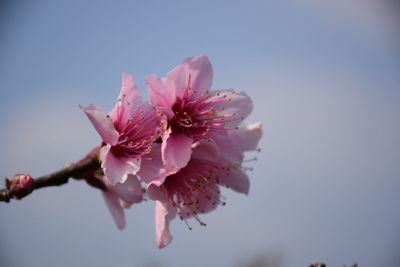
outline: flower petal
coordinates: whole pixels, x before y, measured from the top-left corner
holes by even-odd
[[[122,230],[125,226],[125,218],[124,211],[122,205],[122,204],[117,196],[110,191],[104,191],[106,192],[102,192],[103,197],[108,208],[113,218],[116,225],[117,225],[118,229]]]
[[[155,217],[156,239],[157,245],[160,249],[168,245],[172,240],[172,236],[170,235],[169,228],[169,222],[175,217],[176,213],[176,211],[167,204],[163,203],[159,201],[156,201],[155,213]]]
[[[131,158],[119,157],[115,156],[110,145],[101,148],[100,153],[100,159],[102,163],[101,166],[106,177],[110,184],[113,185],[117,184],[118,182],[122,183],[125,182],[128,177],[128,174],[132,174],[134,175],[139,171],[140,167],[140,162],[141,162],[140,158]]]
[[[136,174],[146,183],[149,183],[160,176],[161,172],[164,167],[161,156],[161,144],[155,143],[152,146],[152,150],[145,156],[147,157],[142,158],[140,171]]]
[[[152,200],[154,200],[166,202],[168,201],[160,187],[161,184],[165,181],[166,177],[167,176],[163,176],[149,183],[146,190],[148,197]]]
[[[151,152],[141,159],[141,163],[140,170],[137,174],[145,183],[150,183],[155,180],[166,179],[164,178],[176,172],[180,169],[175,169],[167,171],[164,166],[161,156],[161,144],[157,143],[153,144]]]
[[[229,174],[225,173],[224,175],[220,175],[220,184],[230,187],[232,189],[237,192],[242,193],[247,195],[249,193],[250,183],[248,176],[242,171],[239,169],[235,167],[230,167],[229,170]]]
[[[208,135],[215,143],[221,156],[228,161],[233,164],[241,164],[241,163],[243,159],[243,152],[241,149],[240,145],[237,144],[233,138],[229,135],[227,131],[221,130],[217,132],[210,132]]]
[[[85,107],[86,106],[80,106],[80,107],[85,113],[91,122],[94,127],[97,131],[105,143],[113,145],[117,143],[119,137],[119,133],[117,131],[114,127],[112,122],[110,118],[108,118],[100,108],[95,105],[92,104]]]
[[[229,115],[236,114],[233,116],[239,119],[230,121],[229,122],[229,118],[225,123],[225,128],[233,128],[241,124],[242,120],[246,118],[251,112],[253,108],[253,104],[250,97],[246,93],[242,92],[238,93],[233,93],[233,90],[223,90],[219,91],[219,95],[226,96],[227,101],[217,103],[213,106],[216,110],[223,109],[223,110],[217,113],[220,115]]]
[[[243,151],[247,151],[256,150],[257,148],[258,143],[262,135],[262,127],[261,123],[254,123],[249,125],[240,127],[237,133],[240,140],[241,147]]]
[[[122,83],[120,92],[115,106],[111,112],[110,111],[110,116],[114,122],[118,122],[123,125],[135,112],[139,108],[141,107],[142,103],[142,99],[139,91],[134,81],[132,76],[126,73],[122,73]]]
[[[211,64],[206,55],[198,55],[198,56],[187,58],[179,65],[170,71],[166,76],[168,78],[174,82],[176,90],[176,97],[182,97],[185,90],[188,86],[196,92],[194,96],[202,94],[205,90],[210,90],[212,84],[213,72]]]
[[[170,128],[165,134],[163,140],[161,148],[162,155],[162,159],[167,170],[170,171],[185,167],[190,159],[191,154],[193,149],[191,148],[193,141],[192,139],[184,134],[178,133],[172,133]]]
[[[152,74],[153,75],[148,75],[145,79],[148,85],[148,92],[150,101],[155,105],[159,107],[172,107],[175,102],[176,98],[176,89],[175,85],[173,81],[166,77],[160,79],[156,75]]]
[[[138,203],[142,201],[143,199],[143,189],[137,177],[134,175],[129,174],[125,182],[123,183],[118,183],[113,186],[110,186],[109,189],[112,193],[120,198],[124,203],[124,208],[128,208],[129,207],[134,203]]]
[[[202,140],[195,142],[192,146],[192,152],[191,159],[195,160],[196,159],[203,160],[218,159],[220,156],[218,152],[218,148],[215,142],[211,142],[203,140]]]
[[[214,210],[219,206],[215,204],[220,200],[220,195],[218,185],[216,184],[212,184],[207,186],[210,191],[214,192],[212,198],[213,196],[213,200],[208,200],[209,194],[203,191],[199,190],[194,191],[192,194],[192,198],[198,200],[196,203],[196,209],[199,214],[205,214],[210,212]],[[190,218],[195,216],[196,214],[193,213],[194,207],[186,205],[180,207],[181,211],[180,216],[181,216],[186,219]]]

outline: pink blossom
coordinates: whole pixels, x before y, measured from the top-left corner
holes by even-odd
[[[199,214],[203,214],[213,210],[219,205],[225,205],[220,196],[220,187],[223,186],[229,188],[239,193],[248,194],[250,185],[248,177],[242,170],[240,165],[234,164],[224,158],[219,152],[214,142],[198,141],[193,146],[193,150],[189,161],[186,166],[178,170],[173,171],[160,168],[162,165],[160,146],[156,143],[151,153],[151,161],[143,161],[142,170],[137,174],[148,184],[147,191],[149,198],[156,201],[156,215],[155,213],[157,246],[160,248],[164,247],[172,241],[172,237],[169,231],[169,223],[176,215],[187,223],[187,219],[193,217],[202,225],[206,224],[200,219]],[[261,136],[261,124],[255,124],[249,127],[243,127],[228,138],[236,142],[241,154],[245,151],[255,149]]]
[[[143,190],[137,177],[133,175],[128,175],[127,179],[122,183],[118,183],[115,185],[111,185],[108,180],[103,177],[99,177],[103,182],[106,186],[107,190],[102,192],[103,197],[110,212],[118,228],[121,230],[125,227],[125,218],[124,209],[129,208],[132,204],[141,202],[143,199]]]
[[[240,149],[230,140],[228,131],[237,128],[243,119],[249,115],[253,107],[251,99],[244,93],[236,93],[232,90],[210,91],[213,73],[211,64],[206,56],[201,55],[185,59],[182,63],[173,69],[164,78],[159,78],[155,75],[149,75],[146,79],[148,86],[150,101],[168,116],[169,128],[163,133],[162,152],[162,158],[165,165],[168,169],[178,169],[184,167],[189,161],[192,152],[191,149],[193,142],[205,139],[215,143],[224,157],[233,163],[240,163]]]
[[[129,174],[134,175],[140,170],[141,157],[150,151],[152,143],[160,137],[160,127],[162,124],[160,117],[154,107],[147,103],[143,103],[138,89],[133,79],[130,75],[124,73],[122,76],[122,87],[116,105],[108,116],[98,107],[94,105],[90,105],[86,107],[81,107],[101,137],[105,145],[101,149],[100,154],[101,166],[108,181],[112,186],[119,182],[123,183],[127,178]]]

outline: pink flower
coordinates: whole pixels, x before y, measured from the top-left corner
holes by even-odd
[[[191,149],[193,142],[205,139],[215,143],[225,158],[234,163],[240,163],[240,150],[228,137],[228,131],[236,128],[244,118],[250,114],[253,106],[249,97],[244,93],[236,93],[232,90],[210,91],[213,73],[211,64],[206,56],[200,55],[195,57],[185,59],[182,63],[169,72],[166,76],[160,79],[155,75],[149,75],[146,79],[149,88],[149,97],[152,103],[160,108],[168,117],[169,127],[163,136],[162,149],[162,159],[167,169],[178,169],[184,167],[189,161],[192,152]]]
[[[124,183],[118,183],[115,185],[111,185],[108,180],[103,177],[99,177],[103,182],[106,186],[107,190],[102,192],[103,197],[110,212],[118,228],[121,230],[125,227],[125,218],[124,209],[129,208],[132,204],[141,202],[143,199],[143,190],[137,177],[133,175],[129,175]]]
[[[187,219],[193,217],[202,225],[206,224],[199,218],[199,214],[203,214],[213,210],[219,205],[225,205],[220,196],[220,186],[226,187],[243,194],[248,194],[250,185],[248,177],[241,169],[240,165],[233,164],[224,158],[219,152],[215,144],[204,141],[198,141],[193,146],[193,151],[190,160],[184,168],[172,171],[160,168],[162,166],[160,146],[156,143],[150,157],[152,161],[143,161],[143,165],[141,170],[138,174],[144,181],[148,183],[147,192],[149,198],[156,201],[156,212],[155,216],[156,226],[156,238],[158,247],[161,248],[169,244],[172,240],[169,230],[169,222],[177,215],[187,223]],[[261,124],[256,124],[249,127],[243,127],[231,137],[236,143],[242,155],[244,151],[250,150],[254,150],[261,136]]]
[[[141,157],[150,152],[152,143],[160,137],[160,125],[162,124],[155,108],[148,104],[142,102],[140,94],[131,76],[124,73],[122,76],[122,86],[117,103],[109,115],[105,115],[103,111],[98,107],[94,105],[90,105],[86,107],[81,107],[101,137],[105,145],[101,149],[100,154],[101,166],[108,181],[112,186],[119,182],[123,183],[128,177],[129,174],[134,175],[140,170]]]

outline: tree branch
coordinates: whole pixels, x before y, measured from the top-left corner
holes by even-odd
[[[100,180],[93,177],[90,173],[95,171],[100,168],[100,164],[97,155],[93,155],[87,156],[83,159],[73,164],[67,166],[60,170],[50,174],[33,179],[34,181],[34,190],[45,187],[54,186],[59,186],[67,183],[70,177],[76,179],[85,179],[89,184],[102,190],[106,189],[104,184]],[[5,179],[6,188],[0,189],[0,202],[9,202],[11,198],[16,198],[8,186],[10,182],[8,179]]]

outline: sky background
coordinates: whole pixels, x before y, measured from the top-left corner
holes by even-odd
[[[132,206],[126,213],[127,228],[121,232],[116,228],[99,192],[80,181],[71,181],[62,187],[41,189],[21,201],[0,204],[0,266],[21,267],[66,266],[119,266],[124,267],[229,266],[299,267],[322,261],[331,267],[358,262],[360,267],[400,267],[400,193],[400,118],[399,31],[400,5],[398,1],[350,0],[325,1],[309,0],[287,1],[48,1],[9,1],[0,1],[0,177],[9,177],[21,172],[39,176],[56,170],[82,157],[101,140],[77,105],[95,103],[107,111],[113,107],[120,88],[121,72],[133,74],[146,99],[145,76],[153,73],[163,76],[186,57],[202,54],[209,56],[214,68],[213,89],[233,88],[247,93],[253,99],[255,107],[247,122],[262,121],[264,131],[257,162],[247,163],[256,169],[249,174],[251,181],[250,196],[245,196],[224,190],[228,205],[202,217],[208,227],[200,227],[193,220],[191,232],[179,219],[170,223],[174,241],[161,251],[156,247],[154,228],[154,204],[150,201]]]

